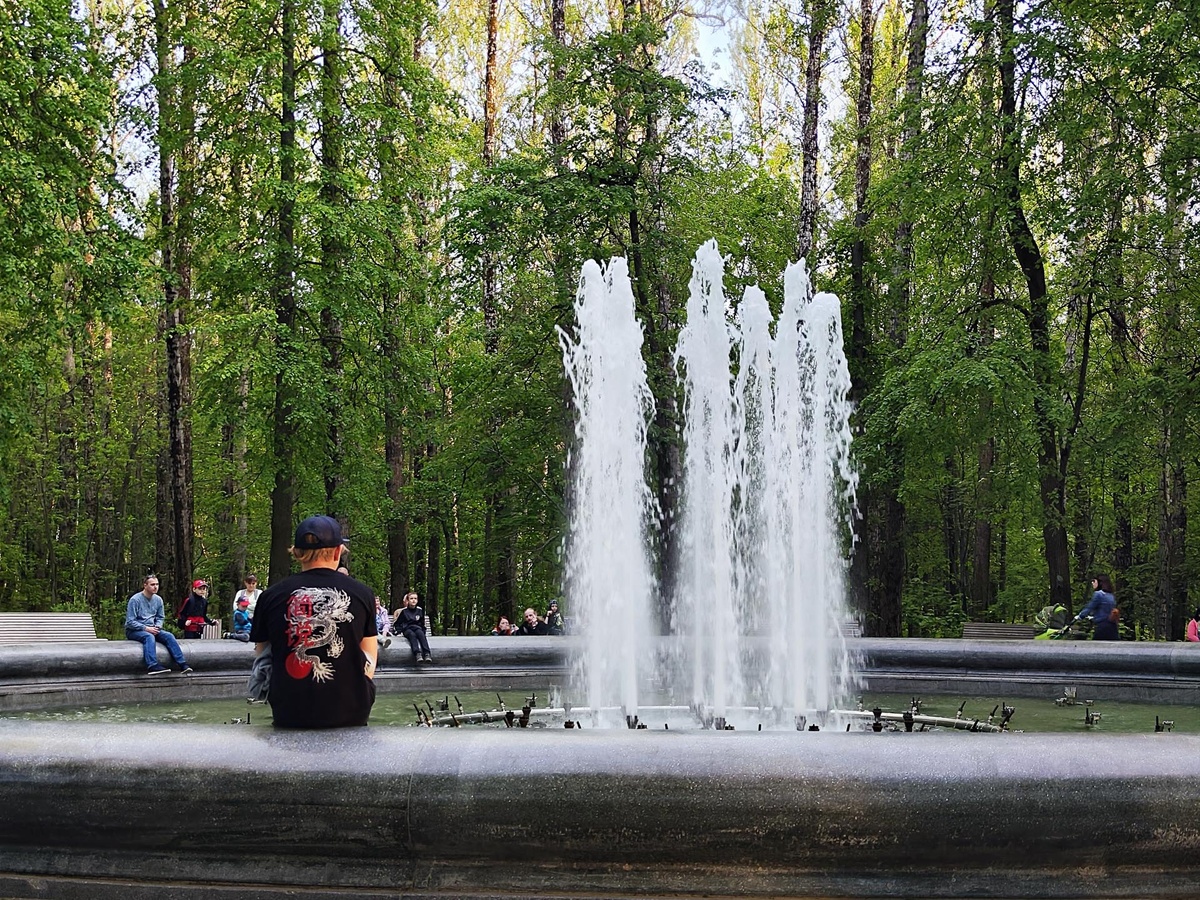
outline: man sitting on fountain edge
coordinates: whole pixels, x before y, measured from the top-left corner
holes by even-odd
[[[340,523],[329,516],[310,516],[297,527],[292,554],[303,570],[274,584],[260,596],[250,635],[258,654],[271,653],[271,674],[268,698],[276,727],[322,728],[366,725],[375,697],[374,675],[377,662],[377,628],[374,613],[374,592],[364,584],[336,570],[343,543]]]

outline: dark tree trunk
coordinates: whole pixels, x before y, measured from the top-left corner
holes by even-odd
[[[161,574],[163,595],[169,598],[183,596],[191,577],[193,524],[190,410],[191,398],[191,340],[185,316],[191,293],[190,242],[186,222],[191,194],[191,92],[180,88],[187,81],[178,77],[172,13],[165,0],[157,0],[154,5],[155,44],[158,69],[156,80],[158,111],[160,264],[163,281],[163,336],[166,352],[165,381],[165,418],[167,431],[166,496],[169,506],[170,569]],[[184,47],[184,65],[191,61],[192,49]]]
[[[404,512],[403,491],[406,475],[402,428],[399,417],[390,410],[391,405],[399,405],[394,396],[389,403],[389,410],[385,417],[385,429],[387,433],[385,452],[389,475],[387,485],[387,490],[391,511],[387,526],[387,538],[389,569],[389,594],[393,606],[398,606],[409,586],[408,522]]]
[[[324,477],[326,513],[344,520],[340,499],[341,487],[345,479],[342,427],[342,383],[343,379],[341,310],[344,300],[346,248],[339,234],[345,214],[346,194],[341,185],[343,161],[342,87],[340,0],[325,0],[322,40],[321,117],[321,175],[320,198],[325,209],[321,233],[321,330],[326,375],[327,457]]]
[[[495,458],[488,466],[488,484],[485,499],[485,529],[483,553],[483,597],[485,609],[494,609],[505,615],[512,615],[512,587],[505,575],[505,562],[512,538],[508,533],[502,484],[504,479],[503,463]],[[496,161],[496,134],[498,107],[497,76],[498,0],[488,0],[484,97],[484,124],[482,158],[484,168],[490,170]],[[482,312],[483,316],[485,349],[493,364],[498,366],[499,342],[499,307],[497,262],[495,252],[488,248],[483,255]],[[501,424],[493,421],[488,428],[494,434]]]
[[[1058,394],[1054,381],[1050,342],[1050,319],[1044,262],[1039,246],[1025,215],[1021,193],[1020,165],[1021,153],[1017,122],[1016,85],[1016,64],[1014,42],[1014,0],[998,0],[996,9],[1000,37],[1001,115],[1000,124],[1002,141],[999,163],[1009,240],[1025,280],[1029,303],[1027,319],[1033,353],[1033,376],[1035,384],[1034,417],[1038,443],[1039,492],[1043,513],[1043,544],[1048,567],[1049,598],[1051,603],[1072,604],[1066,509],[1066,474],[1068,455],[1060,440],[1059,430],[1052,407]]]
[[[815,268],[814,250],[818,206],[817,181],[819,159],[818,130],[820,119],[821,81],[826,33],[831,12],[828,0],[811,0],[808,52],[805,80],[805,96],[801,142],[802,166],[801,205],[797,239],[796,259],[807,259],[810,270]]]
[[[565,0],[550,0],[550,24],[555,53],[566,49]],[[557,102],[551,112],[549,126],[549,133],[551,145],[555,152],[556,160],[561,161],[559,152],[566,138],[566,130],[561,105]],[[551,66],[550,75],[551,84],[560,87],[564,76],[562,62],[557,56]]]
[[[969,617],[974,620],[982,618],[995,597],[992,587],[991,572],[992,526],[992,485],[996,448],[995,438],[988,436],[980,442],[977,453],[977,472],[973,507],[975,516],[968,609]],[[984,276],[980,286],[980,299],[983,311],[976,325],[978,346],[985,350],[992,343],[993,327],[989,310],[995,299],[995,284],[992,271],[992,255],[985,251]],[[993,416],[993,404],[990,395],[980,398],[980,422],[991,423]]]
[[[428,539],[427,560],[428,558],[427,576],[425,587],[425,609],[430,618],[431,622],[441,622],[439,615],[440,607],[439,590],[441,573],[440,542],[440,534],[435,530],[431,530]]]
[[[866,271],[866,248],[865,232],[871,213],[868,200],[872,159],[872,139],[871,130],[874,58],[874,23],[873,0],[860,0],[859,87],[856,106],[857,118],[855,174],[855,233],[851,250],[852,305],[851,366],[860,383],[866,382],[871,339],[868,329],[868,291]]]
[[[926,0],[913,0],[908,32],[908,48],[903,113],[903,126],[899,157],[901,168],[912,170],[921,136],[924,70],[927,45],[928,11]],[[898,347],[906,343],[907,314],[911,300],[914,256],[913,215],[910,208],[904,207],[895,234],[896,266],[893,278],[896,299],[892,311],[892,340]]]
[[[281,0],[281,49],[282,63],[281,86],[280,173],[278,236],[275,279],[272,290],[279,333],[279,361],[276,376],[274,407],[274,451],[276,471],[271,496],[271,535],[269,580],[273,583],[285,577],[291,570],[290,548],[294,532],[292,519],[295,499],[294,448],[296,427],[293,421],[293,401],[286,371],[289,357],[295,348],[295,251],[296,127],[296,21],[295,0]]]
[[[973,619],[982,617],[994,599],[991,577],[992,525],[987,513],[987,505],[991,495],[992,475],[995,459],[995,439],[987,438],[980,443],[978,452],[976,506],[972,555],[970,597],[970,614]],[[985,413],[991,408],[988,400]]]
[[[1182,640],[1187,596],[1186,577],[1183,564],[1186,557],[1186,530],[1187,522],[1186,503],[1187,483],[1184,465],[1172,443],[1171,428],[1165,427],[1161,447],[1163,459],[1159,489],[1160,510],[1158,544],[1156,598],[1154,633],[1155,639],[1175,641]]]

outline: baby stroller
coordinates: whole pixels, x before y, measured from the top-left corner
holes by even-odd
[[[1036,639],[1062,640],[1085,640],[1090,638],[1091,620],[1075,621],[1068,610],[1062,604],[1053,604],[1043,607],[1034,617],[1035,624],[1043,629],[1042,633],[1036,635]]]

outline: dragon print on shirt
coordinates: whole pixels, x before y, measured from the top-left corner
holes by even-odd
[[[289,598],[286,615],[288,651],[285,667],[288,675],[298,680],[311,676],[317,682],[331,681],[335,673],[330,660],[340,657],[344,649],[344,643],[338,632],[338,623],[353,621],[353,616],[350,610],[351,597],[344,591],[333,588],[316,588],[306,587],[293,592]],[[328,649],[321,655],[310,655],[310,651],[318,650],[323,647]]]

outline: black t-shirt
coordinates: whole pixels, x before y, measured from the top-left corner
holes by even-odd
[[[359,645],[364,637],[377,635],[374,594],[365,584],[332,569],[316,568],[288,577],[264,591],[258,602],[249,637],[252,642],[271,642],[272,670],[269,697],[275,725],[283,727],[317,728],[366,725],[375,695],[374,682],[365,675],[365,658]]]

